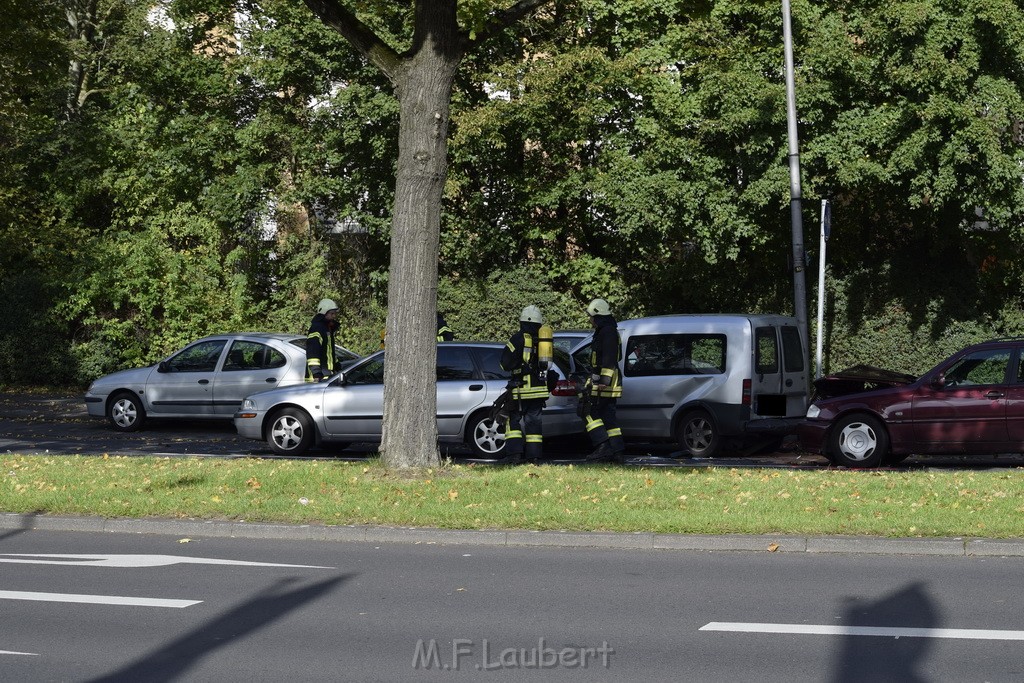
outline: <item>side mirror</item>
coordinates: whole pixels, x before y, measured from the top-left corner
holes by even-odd
[[[167,361],[161,361],[158,365],[157,369],[159,373],[166,373],[170,371]]]
[[[944,389],[946,385],[946,381],[944,373],[940,373],[931,380],[931,385],[933,389],[940,390]]]

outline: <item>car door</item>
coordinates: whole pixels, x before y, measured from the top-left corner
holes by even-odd
[[[942,373],[944,383],[940,386],[930,382],[922,383],[912,400],[912,416],[915,438],[923,450],[934,453],[953,452],[983,452],[1005,447],[1008,440],[1006,413],[1008,386],[1007,377],[1011,356],[1010,348],[978,349],[953,361]]]
[[[1011,366],[1016,371],[1011,371],[1010,381],[1006,387],[1006,407],[1008,440],[1013,451],[1024,452],[1024,349],[1018,347],[1015,351]]]
[[[456,436],[461,434],[466,415],[482,404],[487,394],[485,383],[477,374],[469,347],[444,345],[437,348],[437,427],[439,436]]]
[[[213,393],[213,413],[227,417],[232,416],[246,396],[256,392],[277,387],[286,375],[288,360],[282,352],[264,343],[246,340],[233,340],[219,370],[215,373]]]
[[[336,439],[365,439],[371,441],[381,440],[383,403],[384,353],[380,352],[343,373],[343,381],[335,380],[324,390],[322,410],[325,433]]]
[[[227,342],[224,338],[197,342],[187,347],[160,364],[156,373],[151,374],[146,389],[147,410],[153,415],[166,414],[206,416],[213,415],[214,385],[215,373]]]

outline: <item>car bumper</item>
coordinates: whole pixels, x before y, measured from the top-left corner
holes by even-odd
[[[88,414],[93,417],[105,417],[105,397],[87,393],[84,398]]]
[[[825,444],[830,423],[826,421],[804,420],[798,426],[796,432],[798,441],[802,449],[814,453],[824,454],[825,450]]]
[[[240,436],[257,440],[263,440],[262,428],[264,413],[260,411],[237,411],[233,417],[233,422],[237,431]]]

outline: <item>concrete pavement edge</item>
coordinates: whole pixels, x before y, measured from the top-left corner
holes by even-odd
[[[0,513],[0,531],[26,531],[39,530],[173,535],[181,537],[228,537],[261,539],[312,540],[337,542],[406,543],[449,545],[528,546],[576,548],[640,549],[660,550],[835,553],[866,554],[1024,557],[1024,539],[913,538],[777,535],[713,535],[681,534],[506,530],[457,530],[434,528],[388,527],[352,525],[298,525],[221,520],[85,517]]]

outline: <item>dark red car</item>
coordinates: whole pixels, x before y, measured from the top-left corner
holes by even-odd
[[[919,378],[861,366],[815,381],[816,397],[798,428],[798,437],[803,449],[827,456],[834,464],[862,468],[897,463],[912,454],[961,454],[1024,453],[1024,337],[981,342],[952,355]]]

